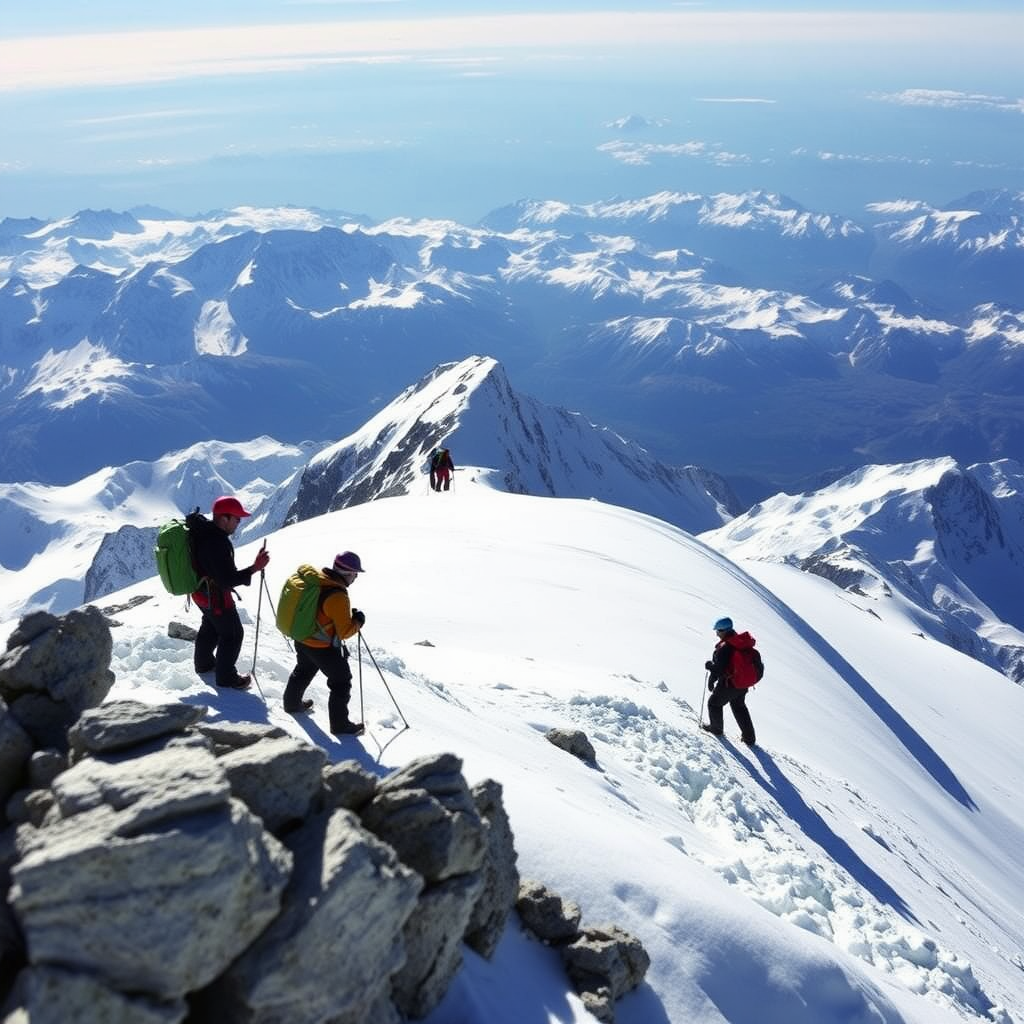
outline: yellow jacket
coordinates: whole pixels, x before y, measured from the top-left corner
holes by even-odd
[[[345,640],[355,635],[359,628],[352,618],[350,600],[346,589],[340,587],[331,591],[323,601],[317,613],[318,633],[301,642],[308,646],[318,648],[327,648],[333,646],[336,637]]]

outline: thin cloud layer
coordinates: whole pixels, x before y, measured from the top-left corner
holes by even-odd
[[[1017,99],[951,90],[942,90],[915,88],[892,93],[869,93],[869,99],[905,106],[924,107],[964,110],[1000,110],[1024,113],[1024,98]]]
[[[661,156],[699,158],[720,166],[751,163],[752,159],[748,155],[729,152],[721,148],[718,144],[699,141],[658,144],[616,140],[596,146],[599,152],[607,153],[618,162],[633,166],[645,166],[650,164],[653,158]]]

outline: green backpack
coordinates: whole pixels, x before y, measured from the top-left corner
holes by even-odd
[[[166,590],[173,595],[188,595],[200,589],[202,582],[193,565],[187,525],[183,519],[172,519],[159,528],[154,551],[158,573]]]
[[[344,589],[334,584],[321,572],[309,564],[303,564],[287,579],[282,589],[276,612],[276,622],[278,629],[293,640],[303,641],[320,634],[322,639],[328,639],[317,621],[317,615],[323,590]]]

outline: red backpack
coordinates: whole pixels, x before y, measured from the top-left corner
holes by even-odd
[[[743,633],[730,638],[726,641],[733,648],[733,652],[730,665],[731,675],[731,685],[736,688],[745,689],[753,686],[762,679],[764,672],[764,665],[760,654],[754,646],[756,640],[748,633]]]

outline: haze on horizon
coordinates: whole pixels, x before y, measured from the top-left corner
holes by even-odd
[[[763,188],[791,195],[806,206],[860,217],[867,202],[908,196],[941,205],[977,188],[1024,188],[1024,79],[1019,60],[1024,14],[1018,2],[860,4],[854,13],[836,3],[782,4],[768,12],[749,2],[653,3],[644,11],[616,11],[611,3],[510,4],[503,12],[461,2],[429,5],[406,0],[230,0],[211,7],[192,0],[161,10],[113,0],[84,8],[68,0],[6,12],[0,47],[0,117],[6,142],[0,158],[0,216],[63,216],[81,208],[153,204],[186,214],[242,204],[320,206],[382,218],[397,215],[448,217],[469,223],[518,198],[553,198],[577,202],[671,190],[713,192]]]

